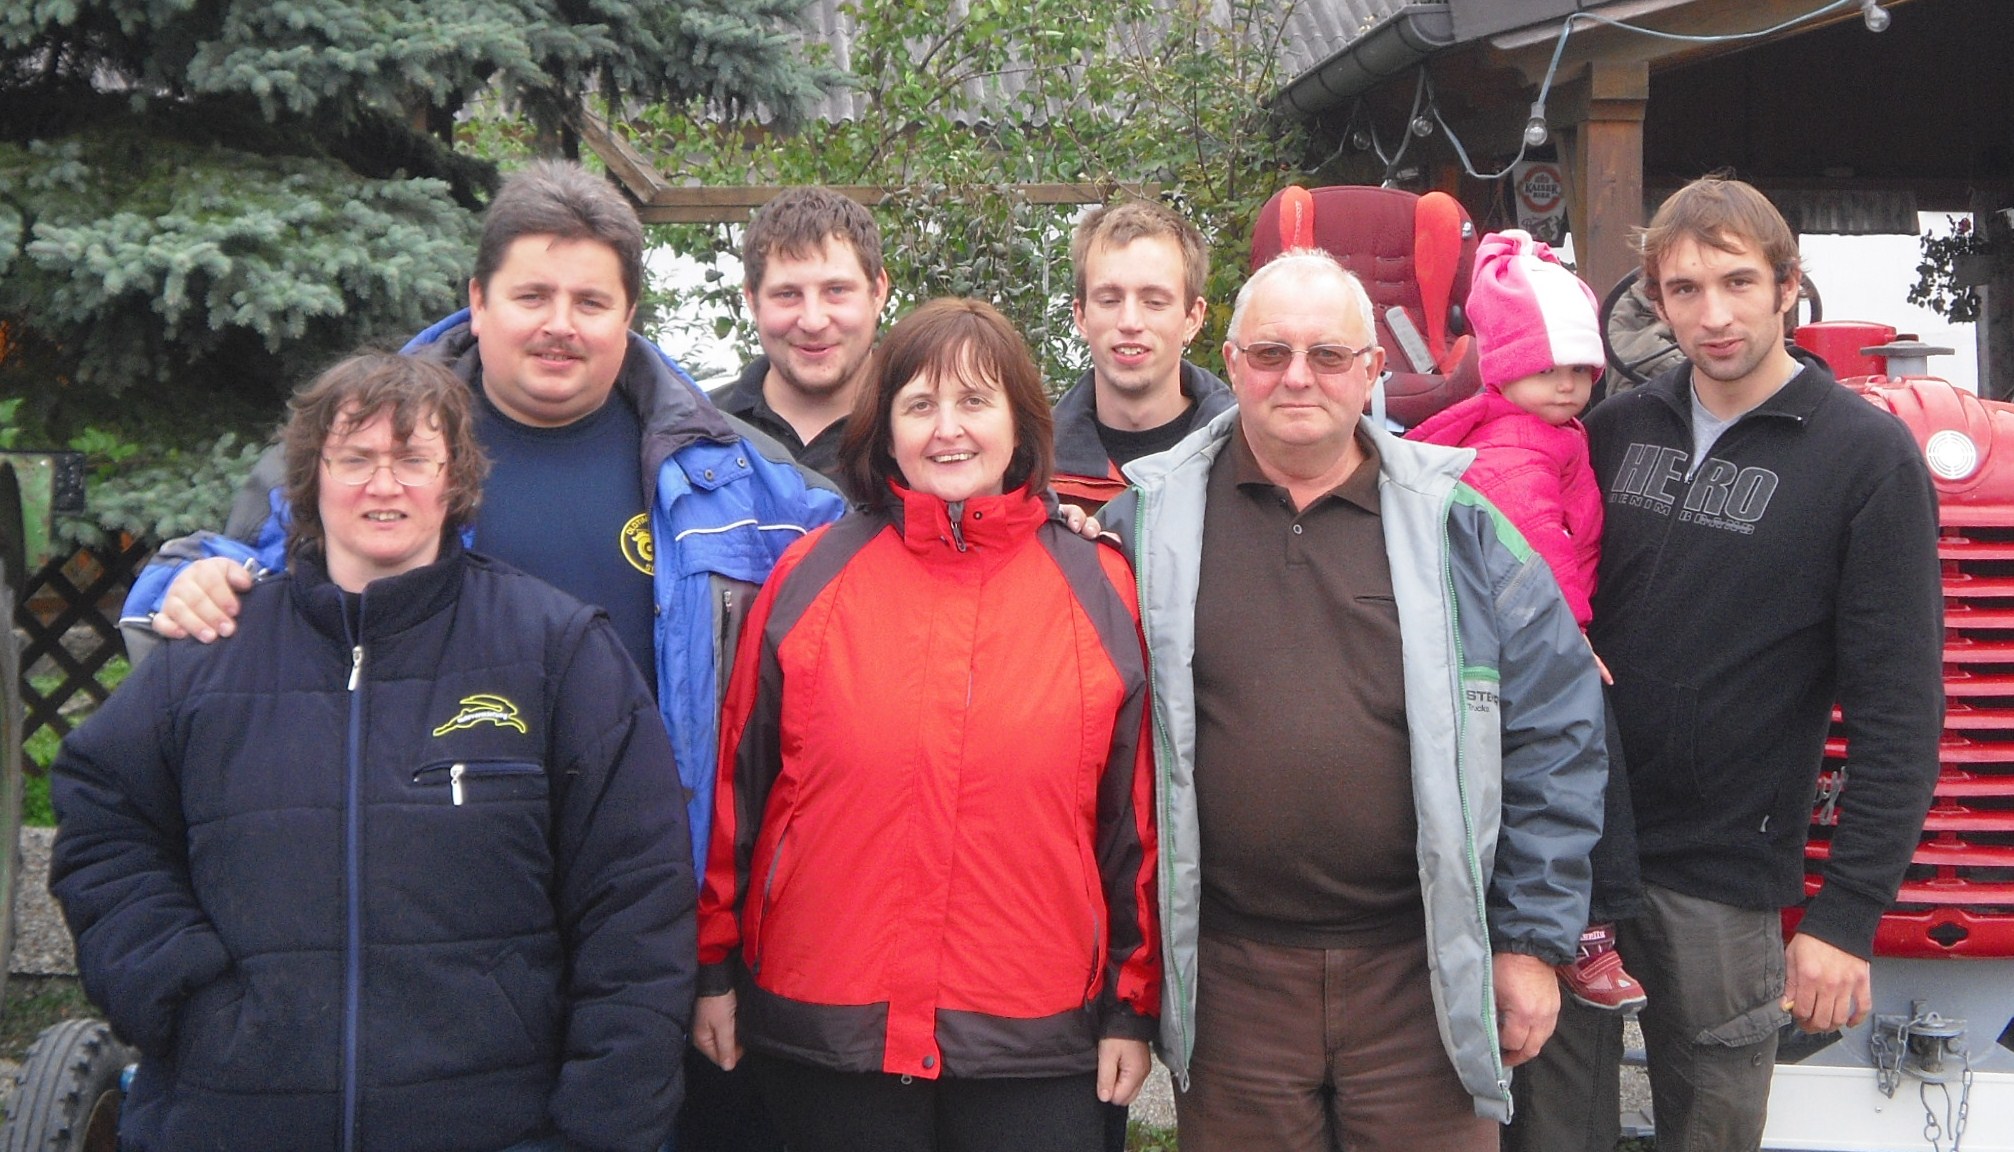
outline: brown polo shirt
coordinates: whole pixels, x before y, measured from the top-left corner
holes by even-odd
[[[1202,928],[1291,947],[1349,947],[1400,942],[1423,934],[1399,624],[1381,526],[1376,448],[1359,432],[1366,459],[1347,479],[1297,513],[1286,493],[1264,476],[1239,428],[1210,472],[1196,613],[1195,686],[1198,725],[1195,775],[1201,835]]]

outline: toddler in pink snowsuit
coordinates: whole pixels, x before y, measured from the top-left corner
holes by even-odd
[[[1484,236],[1478,248],[1466,313],[1478,343],[1484,391],[1433,416],[1407,434],[1410,439],[1477,450],[1464,478],[1509,518],[1548,565],[1583,630],[1590,620],[1602,525],[1602,500],[1590,462],[1587,435],[1577,418],[1588,402],[1604,360],[1593,291],[1561,264],[1548,245],[1519,229]],[[1631,1011],[1644,1003],[1643,989],[1624,969],[1614,947],[1613,920],[1632,914],[1639,899],[1633,830],[1616,740],[1611,739],[1610,793],[1603,839],[1590,859],[1595,872],[1591,920],[1574,963],[1560,966],[1560,976],[1574,998],[1595,1008]]]

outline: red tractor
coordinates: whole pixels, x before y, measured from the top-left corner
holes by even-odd
[[[1927,348],[1884,325],[1826,322],[1800,327],[1796,342],[1830,362],[1843,382],[1905,422],[1925,454],[1939,493],[1945,618],[1946,719],[1935,800],[1897,901],[1881,920],[1875,943],[1875,1016],[1821,1050],[1776,1069],[1766,1147],[1833,1150],[1921,1148],[2014,1149],[2014,1060],[2008,1023],[2014,1015],[2014,404],[1985,400],[1926,372],[1925,356],[1950,350]],[[1837,795],[1851,784],[1836,716],[1806,855],[1815,867],[1827,857]],[[1815,893],[1821,881],[1811,873],[1806,890]]]

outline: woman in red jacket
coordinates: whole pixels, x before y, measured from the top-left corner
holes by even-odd
[[[1052,517],[1050,413],[1027,345],[996,310],[978,301],[943,299],[924,305],[890,329],[842,441],[842,462],[861,509],[786,551],[748,616],[725,707],[714,829],[700,904],[702,981],[693,1037],[703,1054],[731,1068],[746,1048],[792,1152],[858,1149],[958,1152],[997,1149],[1094,1151],[1102,1146],[1100,1101],[1127,1104],[1144,1080],[1160,997],[1148,694],[1134,578],[1117,551],[1079,538]]]

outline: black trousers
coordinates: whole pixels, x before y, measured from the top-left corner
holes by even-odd
[[[675,1146],[679,1152],[784,1152],[784,1144],[768,1114],[756,1082],[744,1063],[727,1073],[688,1044],[685,1055],[686,1099],[678,1118]]]
[[[1092,1073],[1052,1078],[914,1079],[887,1074],[834,1072],[795,1061],[751,1053],[747,1058],[790,1152],[1103,1152],[1107,1122]]]
[[[1604,832],[1589,855],[1593,883],[1589,923],[1607,923],[1634,918],[1642,911],[1644,898],[1639,868],[1635,824],[1625,764],[1623,744],[1612,706],[1608,703],[1608,689],[1604,688],[1604,712],[1606,747],[1609,763],[1609,774],[1604,806]]]

